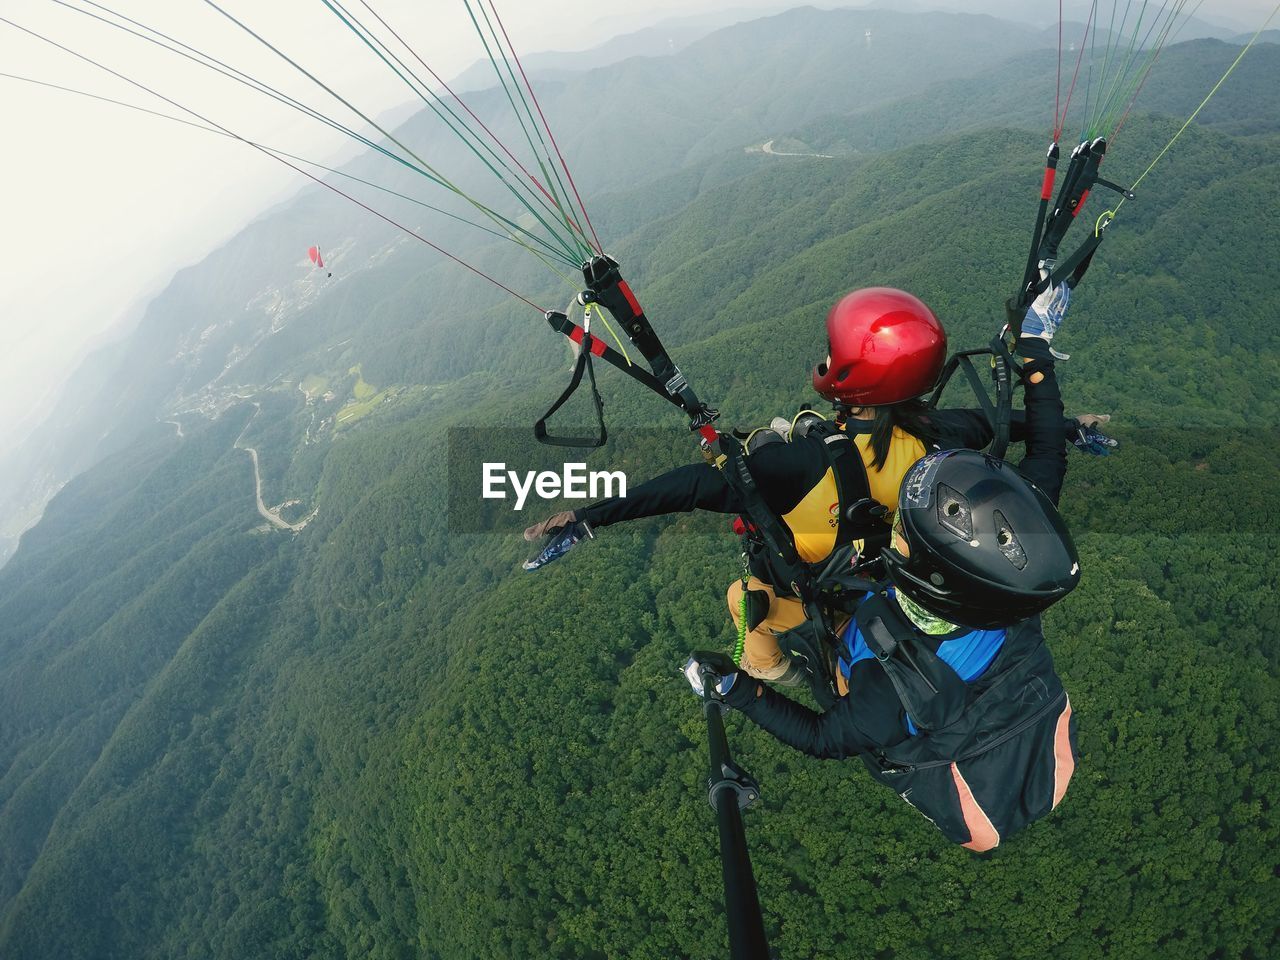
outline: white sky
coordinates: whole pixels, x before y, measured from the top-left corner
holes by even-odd
[[[106,104],[0,77],[0,440],[13,443],[34,427],[74,363],[167,281],[176,268],[198,260],[267,206],[310,182],[242,144]],[[349,140],[210,72],[49,0],[0,0],[0,15],[128,74],[244,135],[318,160],[331,159]],[[374,116],[411,99],[408,90],[317,0],[217,0],[225,8]],[[585,48],[666,17],[719,8],[780,8],[783,0],[503,0],[498,7],[518,53]],[[199,48],[356,126],[335,103],[202,0],[100,0],[106,6]],[[369,0],[371,4],[443,78],[450,79],[483,54],[460,0]],[[10,26],[0,22],[0,71],[88,91],[175,114],[180,111]],[[1272,8],[1271,0],[1206,0],[1201,15],[1258,24]],[[980,4],[924,1],[912,5],[973,9]],[[360,0],[343,0],[363,20],[373,19]],[[91,10],[89,0],[66,0],[67,4]]]
[[[0,443],[14,442],[33,427],[75,361],[138,304],[158,292],[176,268],[199,259],[272,203],[310,182],[245,145],[118,107],[0,77],[0,387]],[[249,138],[323,161],[350,152],[349,140],[296,113],[209,71],[49,0],[0,0],[0,16],[45,35],[148,85]],[[318,0],[218,0],[221,5],[373,116],[414,99],[406,87]],[[202,0],[101,0],[101,4],[213,55],[363,130],[350,114]],[[557,0],[553,3],[506,2],[498,7],[518,53],[583,48],[663,17],[684,13],[677,0],[612,4],[616,17],[598,0]],[[484,55],[460,0],[370,0],[370,4],[444,78],[449,79]],[[0,70],[179,115],[181,111],[7,24],[0,23]],[[358,0],[342,4],[368,22],[373,18]],[[69,4],[92,10],[86,0],[67,0]]]

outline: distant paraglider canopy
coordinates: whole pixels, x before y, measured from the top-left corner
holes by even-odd
[[[317,246],[311,246],[308,250],[308,255],[311,261],[317,268],[324,269],[325,266],[321,252]],[[333,273],[329,272],[326,276],[331,277]]]

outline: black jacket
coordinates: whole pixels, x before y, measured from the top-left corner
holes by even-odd
[[[908,738],[902,705],[884,669],[873,658],[853,664],[848,679],[850,692],[825,713],[818,713],[787,698],[743,673],[730,693],[729,704],[745,713],[757,724],[788,745],[818,758],[842,758],[900,744]],[[1057,504],[1067,467],[1063,422],[1063,406],[1047,342],[1029,337],[1018,344],[1018,353],[1030,361],[1026,366],[1025,409],[1025,433],[1026,455],[1017,469],[1040,488]],[[1000,653],[974,685],[993,681],[1024,652],[1044,642],[1038,616],[1009,627]],[[955,633],[934,637],[915,637],[935,652],[941,642],[969,631],[962,627]],[[1046,375],[1040,384],[1031,384],[1029,374],[1039,371]]]
[[[631,488],[627,496],[606,499],[580,509],[577,516],[598,528],[630,520],[700,509],[725,514],[739,514],[744,508],[717,468],[704,462],[680,467]],[[767,504],[778,516],[790,513],[826,470],[826,461],[812,443],[777,443],[766,445],[749,456],[747,464]],[[930,412],[930,420],[938,435],[927,445],[936,449],[983,448],[993,440],[991,430],[980,410],[948,410]],[[1016,411],[1011,424],[1011,438],[1015,443],[1026,440],[1026,418]],[[870,431],[869,423],[851,420],[846,429],[853,431]],[[1059,427],[1058,441],[1062,440],[1066,424]],[[1058,418],[1061,424],[1061,405],[1059,401]],[[1028,396],[1028,407],[1036,401]]]

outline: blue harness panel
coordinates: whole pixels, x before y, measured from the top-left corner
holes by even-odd
[[[936,652],[938,657],[949,666],[967,683],[979,678],[990,665],[1003,646],[1007,633],[1004,628],[993,630],[974,630],[941,643]],[[875,658],[858,629],[855,618],[848,624],[842,635],[845,648],[838,665],[842,675],[848,680],[852,666],[860,661]],[[905,726],[910,734],[914,735],[918,731],[908,715]]]

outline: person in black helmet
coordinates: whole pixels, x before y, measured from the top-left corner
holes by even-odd
[[[1048,290],[1029,311],[1015,348],[1024,361],[1027,454],[1017,467],[972,450],[945,450],[924,456],[907,471],[900,488],[891,544],[882,554],[888,578],[869,593],[841,633],[837,703],[819,714],[741,673],[723,653],[694,653],[684,671],[694,689],[737,709],[782,741],[817,758],[862,757],[873,777],[890,786],[936,824],[949,839],[982,852],[1057,806],[1073,773],[1077,754],[1075,720],[1044,640],[1039,614],[1079,584],[1080,568],[1074,544],[1056,508],[1066,469],[1062,405],[1049,344],[1069,304],[1070,291],[1064,286]]]
[[[906,291],[876,286],[847,293],[832,306],[826,318],[827,355],[812,372],[814,390],[837,409],[834,423],[859,454],[843,472],[830,456],[830,433],[822,433],[821,415],[806,410],[790,422],[778,417],[771,428],[754,431],[745,441],[748,468],[770,511],[780,520],[802,560],[818,569],[833,563],[845,549],[871,554],[888,535],[888,526],[873,515],[857,523],[842,518],[854,503],[879,503],[887,514],[895,506],[902,478],[910,466],[931,449],[988,446],[993,436],[980,410],[930,410],[920,398],[934,389],[947,357],[947,336],[941,323],[925,303]],[[600,528],[639,518],[697,509],[731,514],[744,512],[744,505],[719,469],[707,464],[690,464],[654,478],[619,496],[550,517],[524,531],[526,541],[548,538],[539,555],[524,566],[536,570],[561,557]],[[768,551],[747,536],[748,575],[733,581],[726,590],[729,611],[744,640],[740,666],[753,676],[785,687],[808,684],[807,673],[780,648],[778,636],[804,623],[807,615],[800,601],[768,562]],[[1109,418],[1085,414],[1069,424],[1073,436]],[[1025,440],[1025,424],[1016,417],[1011,434],[1015,443]],[[1094,430],[1098,442],[1112,442]],[[737,532],[748,532],[744,521]]]

